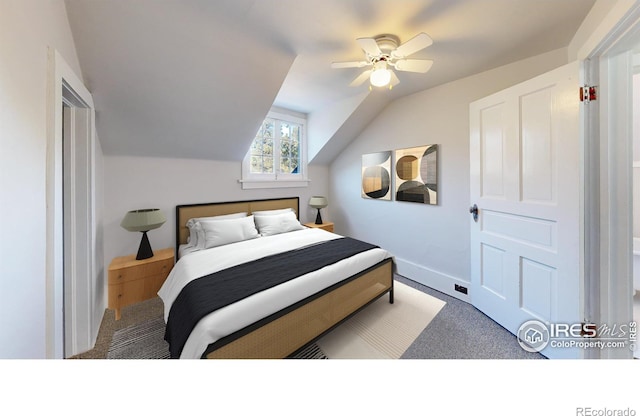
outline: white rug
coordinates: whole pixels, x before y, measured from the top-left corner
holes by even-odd
[[[388,295],[383,296],[320,339],[316,343],[325,354],[331,359],[397,359],[402,355],[424,329],[444,306],[445,302],[399,282],[394,282],[394,303],[390,304]]]

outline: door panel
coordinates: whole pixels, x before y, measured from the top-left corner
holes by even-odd
[[[481,154],[482,184],[482,195],[486,198],[497,198],[502,199],[505,197],[504,188],[504,145],[503,118],[504,103],[500,103],[482,110],[482,150]]]
[[[487,244],[482,244],[481,249],[481,261],[482,267],[481,284],[484,289],[505,300],[507,295],[505,288],[505,258],[506,254],[504,250]]]
[[[578,99],[580,64],[575,62],[472,103],[470,109],[471,205],[477,204],[479,211],[478,222],[471,221],[472,304],[516,335],[523,322],[535,319],[547,325],[554,323],[578,324],[582,317],[581,235],[580,172],[579,168],[581,105]],[[549,357],[580,357],[582,351],[547,347],[541,353]]]
[[[554,291],[556,276],[556,269],[542,263],[523,257],[521,266],[522,274],[521,284],[522,286],[522,309],[538,319],[545,322],[550,322],[552,318],[557,313],[553,310],[555,303],[552,299]]]
[[[521,103],[522,107],[521,118],[521,159],[522,197],[523,201],[534,203],[555,203],[556,188],[555,149],[555,137],[552,133],[553,110],[552,106],[553,98],[553,88],[547,88],[522,97]]]

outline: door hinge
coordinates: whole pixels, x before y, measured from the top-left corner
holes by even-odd
[[[585,86],[580,87],[580,101],[585,102],[595,101],[597,98],[597,87],[595,86],[589,86],[585,85]]]

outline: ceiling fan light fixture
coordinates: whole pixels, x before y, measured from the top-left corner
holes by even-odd
[[[399,40],[395,35],[381,35],[369,38],[357,38],[356,40],[365,54],[365,61],[332,62],[332,68],[354,68],[371,67],[361,72],[349,85],[356,88],[368,79],[370,80],[369,87],[370,92],[375,87],[379,88],[389,86],[390,90],[400,82],[394,70],[405,72],[426,73],[431,67],[434,61],[422,59],[407,59],[408,56],[429,46],[434,42],[426,33],[422,32],[398,46]]]
[[[391,78],[391,74],[387,67],[387,63],[384,61],[379,61],[374,64],[374,68],[370,75],[370,79],[371,85],[378,87],[383,87],[389,84]]]

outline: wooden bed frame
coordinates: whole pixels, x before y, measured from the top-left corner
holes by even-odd
[[[388,292],[389,300],[393,304],[393,260],[389,258],[374,266],[259,321],[210,345],[202,357],[235,359],[242,358],[264,359],[269,358],[285,358],[292,355],[320,337],[363,308]],[[191,218],[221,215],[247,211],[248,215],[255,211],[289,208],[294,209],[299,219],[299,197],[273,199],[182,205],[176,206],[176,259],[179,246],[186,243],[189,231],[185,224]]]

